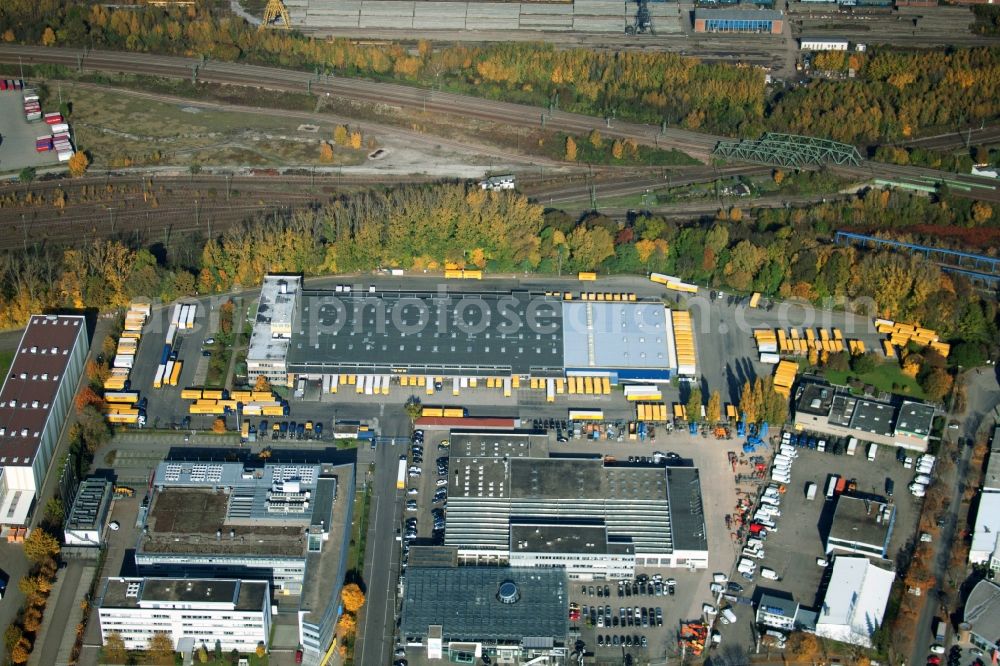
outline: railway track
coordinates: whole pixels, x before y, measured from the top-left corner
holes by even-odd
[[[544,126],[549,129],[577,133],[598,129],[607,137],[629,139],[648,146],[677,149],[707,160],[718,141],[726,137],[675,129],[661,131],[658,127],[620,121],[607,122],[599,118],[560,111],[548,112],[541,108],[362,79],[314,76],[309,73],[254,65],[210,61],[204,67],[197,59],[145,54],[91,51],[42,47],[2,45],[0,49],[0,62],[53,63],[95,71],[109,71],[188,79],[195,73],[200,81],[301,92],[310,88],[315,93],[427,111],[448,115],[459,115],[526,127]],[[836,166],[836,171],[859,178],[900,178],[925,180],[929,178],[962,185],[952,191],[959,196],[1000,201],[995,182],[987,179],[915,167],[905,167],[865,161],[861,166]]]

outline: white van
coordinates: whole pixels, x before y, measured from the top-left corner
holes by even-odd
[[[718,583],[724,584],[728,582],[728,578],[727,574],[718,572],[713,574],[713,582]]]
[[[867,454],[867,459],[870,461],[874,461],[876,457],[878,446],[874,443],[869,443]]]
[[[932,479],[929,475],[925,474],[919,474],[914,478],[914,483],[923,485],[928,487],[932,483]]]
[[[851,456],[855,455],[856,449],[857,449],[858,441],[856,437],[850,437],[848,441],[846,453]]]
[[[721,613],[721,620],[723,624],[734,624],[737,622],[737,618],[735,614],[731,608],[724,608]]]
[[[764,578],[777,581],[781,579],[780,578],[775,570],[766,567],[760,569],[760,575]]]

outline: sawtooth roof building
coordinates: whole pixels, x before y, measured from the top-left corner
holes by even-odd
[[[708,551],[698,469],[657,465],[620,464],[597,457],[542,457],[533,453],[532,433],[515,431],[508,433],[453,433],[450,449],[446,545],[455,547],[461,564],[475,564],[564,567],[571,579],[607,579],[632,578],[635,566],[707,567]]]
[[[89,338],[84,317],[67,315],[33,315],[29,320],[0,391],[0,527],[27,526],[39,490],[43,484],[81,376],[89,349]]]

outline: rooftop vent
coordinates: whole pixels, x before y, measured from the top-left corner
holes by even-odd
[[[517,603],[520,599],[520,592],[518,586],[512,580],[505,580],[500,585],[498,589],[497,596],[498,601],[504,604],[512,604]]]

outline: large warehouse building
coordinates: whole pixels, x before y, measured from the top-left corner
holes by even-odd
[[[736,8],[699,8],[694,11],[694,32],[699,33],[748,33],[781,34],[784,22],[782,11],[767,9],[748,9],[741,5]]]
[[[30,318],[0,393],[0,527],[25,526],[38,493],[43,484],[84,366],[90,345],[84,316],[35,315]]]
[[[320,381],[334,393],[339,385],[373,379],[385,386],[394,378],[419,380],[421,385],[455,379],[502,378],[510,382],[576,377],[608,378],[611,384],[622,382],[666,382],[679,372],[694,375],[694,363],[679,364],[673,329],[688,320],[675,317],[658,301],[630,300],[623,294],[601,294],[601,300],[578,300],[528,291],[423,292],[341,288],[334,290],[303,290],[300,277],[267,276],[262,290],[247,362],[250,378],[260,375],[292,385],[298,379]]]
[[[651,566],[705,568],[709,562],[699,474],[695,468],[621,464],[598,457],[541,457],[534,452],[533,433],[515,431],[507,433],[452,433],[445,545],[456,548],[459,563],[486,565],[508,564],[521,567],[564,567],[570,579],[628,579],[634,577],[636,567]]]

